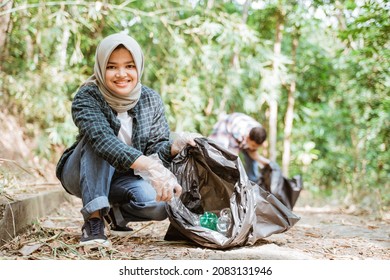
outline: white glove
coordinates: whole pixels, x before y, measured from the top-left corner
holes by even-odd
[[[174,156],[178,154],[179,152],[185,148],[187,144],[192,146],[196,146],[194,139],[197,138],[203,137],[202,135],[198,133],[184,132],[176,132],[172,134],[173,141],[171,149],[171,154]]]
[[[164,167],[157,155],[153,155],[149,157],[142,156],[142,164],[137,164],[137,166],[134,170],[134,174],[140,176],[152,185],[156,191],[156,201],[170,201],[174,195],[179,197],[182,191],[182,187],[178,184],[177,179],[171,171]]]

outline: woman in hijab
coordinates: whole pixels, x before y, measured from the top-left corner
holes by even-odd
[[[82,199],[83,206],[81,210],[84,220],[80,242],[81,245],[94,245],[111,246],[105,234],[104,218],[110,223],[111,234],[125,235],[133,230],[126,225],[132,221],[162,220],[167,218],[165,203],[175,195],[180,196],[181,188],[175,177],[166,167],[172,159],[186,144],[195,145],[192,136],[186,135],[172,143],[161,97],[157,92],[140,83],[144,67],[144,56],[139,44],[132,37],[118,32],[103,39],[96,50],[94,73],[79,89],[74,98],[72,105],[72,117],[79,131],[76,142],[64,152],[57,165],[56,175],[67,192]]]

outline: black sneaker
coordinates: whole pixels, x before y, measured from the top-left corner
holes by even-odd
[[[116,236],[126,236],[132,233],[133,229],[127,226],[121,226],[117,224],[113,210],[111,207],[107,215],[105,216],[104,217],[109,226],[111,235]]]
[[[110,242],[107,238],[104,232],[104,222],[102,219],[98,218],[92,218],[88,220],[87,220],[82,227],[82,233],[80,241],[80,245],[83,246],[101,246],[108,247],[110,246]]]

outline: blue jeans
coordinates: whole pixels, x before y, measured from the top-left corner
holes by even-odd
[[[83,207],[81,211],[85,221],[88,219],[91,213],[99,210],[102,215],[106,215],[112,206],[118,225],[123,226],[132,221],[162,220],[167,219],[166,202],[156,202],[156,191],[151,185],[139,176],[135,175],[132,169],[125,173],[118,173],[108,162],[96,155],[90,145],[85,141],[81,140],[72,154],[67,160],[61,175],[61,182],[64,188],[70,193],[82,199]]]
[[[244,163],[244,167],[246,171],[248,178],[253,182],[257,183],[260,178],[260,176],[259,167],[257,162],[251,158],[245,150],[242,150],[240,151],[243,157]]]

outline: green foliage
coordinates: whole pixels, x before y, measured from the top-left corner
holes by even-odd
[[[354,18],[349,19],[350,29],[342,30],[338,33],[343,41],[334,41],[339,48],[324,49],[320,41],[316,43],[304,55],[311,54],[312,59],[306,58],[301,60],[305,69],[312,60],[313,67],[308,67],[309,71],[301,72],[302,77],[297,80],[305,83],[299,85],[299,104],[306,104],[305,110],[301,110],[296,125],[302,129],[294,137],[298,143],[302,143],[304,138],[308,138],[315,143],[319,153],[318,159],[313,161],[307,168],[306,172],[312,176],[312,182],[317,182],[309,187],[317,191],[322,190],[327,193],[332,190],[340,196],[349,198],[348,203],[369,199],[369,204],[376,204],[382,193],[381,205],[389,205],[389,187],[388,178],[390,171],[389,164],[390,156],[388,152],[389,118],[388,112],[389,96],[388,88],[389,74],[389,45],[388,34],[389,20],[383,11],[378,13],[378,7],[363,5],[359,11],[363,13]],[[361,24],[368,19],[372,24]],[[345,10],[346,14],[351,15],[351,11]],[[358,9],[355,5],[350,7]]]

